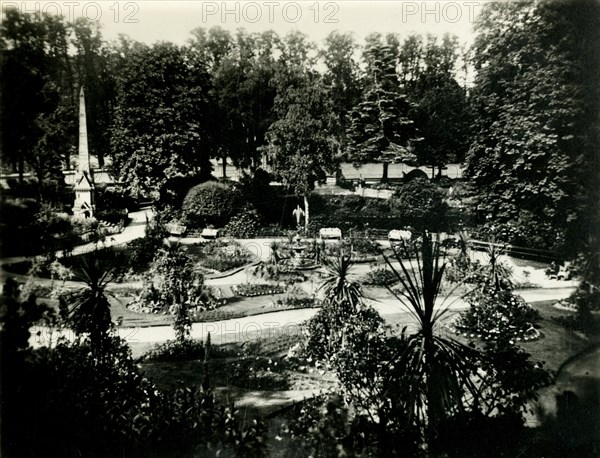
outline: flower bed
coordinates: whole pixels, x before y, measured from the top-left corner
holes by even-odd
[[[509,290],[490,293],[479,293],[470,298],[471,308],[463,313],[451,327],[453,331],[466,337],[495,341],[501,338],[509,339],[511,343],[518,341],[530,341],[540,338],[541,334],[533,324],[539,317],[538,313],[519,296],[514,295]]]
[[[275,308],[298,309],[307,308],[312,308],[317,307],[321,305],[320,301],[313,297],[302,297],[293,296],[289,297],[285,297],[276,300],[270,305]]]
[[[248,297],[253,297],[257,296],[266,295],[279,294],[285,292],[284,288],[278,285],[264,284],[252,284],[248,283],[235,286],[231,289],[238,295]]]
[[[189,249],[189,253],[198,259],[198,265],[204,268],[223,272],[247,265],[254,260],[253,255],[247,250],[235,241],[227,241],[217,240],[201,245],[197,245]]]
[[[160,301],[156,291],[152,286],[146,290],[140,291],[126,307],[133,311],[142,313],[161,314],[166,315],[171,313],[170,307]],[[210,287],[204,286],[201,294],[186,304],[191,314],[194,315],[199,313],[216,309],[225,305],[228,302],[222,296],[220,289],[215,287]]]

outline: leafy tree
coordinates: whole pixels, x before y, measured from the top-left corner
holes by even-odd
[[[359,66],[353,55],[358,47],[351,33],[342,33],[335,31],[326,36],[324,49],[319,51],[319,55],[326,67],[323,77],[323,81],[332,103],[332,109],[336,117],[336,121],[333,127],[335,129],[334,134],[342,152],[347,142],[346,131],[348,124],[348,115],[351,109],[359,103],[361,94]]]
[[[226,233],[231,236],[237,238],[250,238],[256,236],[261,222],[259,215],[252,205],[246,204],[237,215],[233,216],[225,228]]]
[[[366,66],[365,85],[361,102],[353,108],[350,114],[350,122],[347,133],[348,139],[347,155],[350,160],[356,163],[375,162],[383,162],[383,172],[382,181],[387,181],[388,163],[400,157],[406,157],[410,152],[408,148],[415,135],[413,122],[409,117],[410,106],[404,94],[401,93],[396,70],[399,43],[395,35],[388,35],[384,43],[380,34],[373,34],[368,37],[363,56]]]
[[[2,75],[2,111],[1,135],[3,163],[18,171],[21,183],[26,169],[32,170],[38,182],[38,195],[41,201],[56,200],[56,189],[65,185],[59,165],[68,159],[70,150],[75,143],[75,131],[76,109],[72,95],[74,83],[68,55],[67,26],[62,18],[46,15],[20,13],[14,9],[8,9],[0,29],[2,57],[0,62]]]
[[[125,43],[121,45],[124,56],[118,65],[117,98],[114,122],[111,135],[111,144],[115,168],[121,181],[125,183],[133,193],[152,193],[159,205],[179,205],[190,184],[209,177],[211,169],[210,158],[214,153],[211,131],[211,107],[209,101],[209,80],[206,71],[194,63],[187,49],[167,43],[156,44],[151,47],[137,43],[130,45]]]
[[[267,135],[268,142],[264,149],[276,175],[280,177],[285,187],[291,190],[298,197],[304,197],[305,210],[305,230],[308,231],[309,215],[308,194],[314,189],[315,181],[323,182],[328,172],[333,173],[335,166],[334,158],[335,148],[334,140],[329,133],[331,122],[331,108],[320,78],[317,74],[307,71],[302,67],[304,55],[300,45],[298,52],[288,51],[293,58],[289,66],[280,70],[277,77],[278,93],[276,101],[277,120],[270,126]]]
[[[73,35],[71,42],[77,50],[74,63],[79,83],[85,88],[85,92],[87,115],[87,124],[90,153],[97,156],[99,166],[104,167],[104,156],[110,153],[110,126],[112,121],[114,105],[116,77],[116,69],[112,67],[114,61],[111,57],[109,48],[103,40],[98,23],[93,22],[86,18],[78,18],[70,25]]]
[[[589,201],[585,196],[593,189],[598,160],[594,144],[598,145],[597,121],[600,92],[595,82],[598,78],[598,57],[590,43],[598,36],[599,12],[596,4],[588,3],[544,1],[486,5],[477,24],[478,35],[474,47],[474,64],[477,74],[473,91],[478,133],[469,151],[467,171],[480,192],[480,207],[498,223],[516,220],[522,211],[529,211],[538,224],[550,223],[557,233],[548,243],[547,248],[575,247],[589,227]]]
[[[413,106],[412,116],[423,140],[414,145],[418,164],[431,167],[433,178],[436,167],[440,176],[443,165],[451,161],[461,162],[467,152],[470,142],[472,119],[470,108],[465,89],[460,87],[455,78],[455,70],[458,54],[456,37],[452,38],[445,36],[440,46],[430,36],[425,57],[425,67],[410,91],[411,99]]]
[[[271,83],[275,70],[275,60],[273,54],[273,48],[279,38],[272,33],[249,34],[241,29],[231,41],[229,52],[220,59],[218,65],[214,66],[211,72],[213,87],[212,94],[219,109],[219,152],[225,166],[227,156],[238,166],[256,168],[260,165],[259,148],[265,144],[265,133],[273,119],[273,110],[275,95],[275,88]]]

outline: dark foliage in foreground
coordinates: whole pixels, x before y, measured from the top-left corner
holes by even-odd
[[[45,324],[61,324],[49,310],[37,305],[34,297],[22,304],[15,299],[13,288],[9,288],[3,297],[4,319],[2,334],[2,455],[11,457],[56,456],[74,457],[139,456],[248,456],[263,456],[266,452],[263,439],[264,428],[261,422],[239,420],[233,407],[228,408],[215,404],[207,379],[200,390],[184,387],[169,391],[160,391],[141,375],[131,356],[128,346],[121,340],[108,334],[103,338],[102,355],[97,354],[98,347],[84,334],[70,341],[61,338],[54,346],[34,349],[29,346],[29,326],[43,318]]]

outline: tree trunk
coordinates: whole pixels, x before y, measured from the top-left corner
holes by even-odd
[[[227,178],[226,172],[227,162],[227,156],[225,155],[223,155],[222,160],[222,174],[223,178]]]
[[[388,173],[389,163],[387,162],[383,162],[383,173],[381,182],[383,183],[387,183],[388,181]]]
[[[433,165],[431,166],[432,172],[432,180],[435,179],[435,165]]]
[[[304,196],[305,216],[305,234],[308,235],[309,221],[309,204],[308,199],[306,193]]]

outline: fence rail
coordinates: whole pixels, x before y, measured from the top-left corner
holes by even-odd
[[[513,257],[548,262],[557,261],[561,262],[564,261],[564,257],[557,252],[554,251],[530,248],[504,244],[487,242],[479,240],[470,240],[471,247],[476,250],[482,250],[487,249],[493,245],[497,248],[502,250],[504,253]]]

